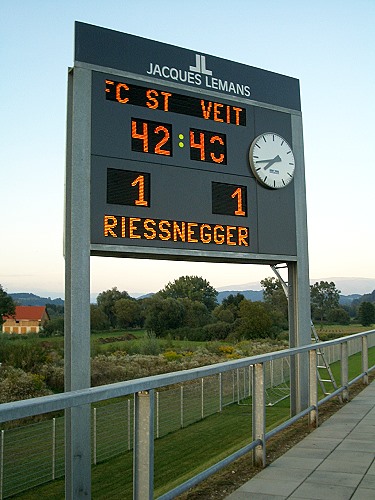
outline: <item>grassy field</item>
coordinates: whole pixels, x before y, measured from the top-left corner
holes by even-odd
[[[234,404],[225,408],[221,413],[217,413],[198,422],[155,441],[155,496],[162,494],[243,446],[251,441],[251,405],[249,400],[249,405],[240,405]],[[92,467],[92,499],[132,499],[132,452],[128,452]],[[17,498],[32,500],[41,498],[58,499],[64,498],[64,481],[60,479],[18,495]],[[271,429],[289,417],[289,399],[285,399],[273,407],[266,407],[266,413],[267,429]],[[361,358],[360,353],[350,357],[349,368],[349,378],[351,379],[361,373]],[[340,377],[340,362],[332,365],[333,374],[339,383]],[[375,348],[370,348],[369,353],[369,366],[375,365]]]

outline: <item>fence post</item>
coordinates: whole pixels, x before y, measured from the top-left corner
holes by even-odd
[[[362,379],[363,383],[363,384],[368,385],[369,382],[368,377],[368,340],[367,336],[363,336],[361,340],[362,340],[362,373],[364,374]]]
[[[180,390],[180,425],[182,429],[184,426],[184,389],[183,385],[181,385]]]
[[[0,499],[2,500],[3,499],[3,495],[4,473],[4,444],[5,432],[3,429],[1,432],[1,441],[0,464]]]
[[[310,427],[318,427],[318,400],[317,377],[317,351],[314,349],[309,352],[309,406],[313,406],[316,408],[309,412],[308,419]]]
[[[205,418],[204,417],[204,378],[202,378],[201,381],[201,419]]]
[[[235,373],[233,369],[232,371],[232,401],[234,404],[235,400]]]
[[[56,479],[55,478],[55,472],[56,452],[56,418],[53,418],[52,421],[52,480]]]
[[[149,390],[136,393],[134,403],[134,436],[133,459],[133,500],[153,500],[153,494],[154,456],[154,390]]]
[[[130,451],[131,447],[131,401],[129,398],[127,401],[128,419],[128,451]]]
[[[253,441],[259,440],[262,442],[253,449],[253,455],[254,465],[265,467],[266,463],[266,454],[265,431],[266,424],[265,419],[265,411],[264,364],[262,363],[256,363],[253,368],[253,382],[252,413]]]
[[[218,379],[219,381],[219,412],[222,412],[223,405],[222,402],[222,372],[220,372],[219,375]]]
[[[237,379],[237,404],[241,403],[240,402],[240,391],[239,374],[239,370],[237,367],[236,371]]]
[[[346,341],[341,344],[341,385],[344,389],[342,393],[342,397],[343,401],[348,401],[349,399],[348,382],[348,342]]]
[[[93,456],[94,454],[93,460],[95,466],[97,463],[97,409],[95,406],[93,409]]]
[[[159,417],[160,417],[159,412],[159,401],[160,395],[159,391],[156,391],[156,437],[158,440],[159,436],[159,426],[160,422]]]

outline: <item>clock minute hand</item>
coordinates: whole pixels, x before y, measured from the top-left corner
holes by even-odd
[[[263,163],[268,162],[267,165],[264,166],[264,170],[266,170],[274,164],[274,163],[282,161],[279,155],[278,155],[272,159],[266,160],[261,160],[256,163]]]

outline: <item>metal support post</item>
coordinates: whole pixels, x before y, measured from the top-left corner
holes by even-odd
[[[311,318],[310,303],[310,291],[308,257],[307,211],[306,204],[306,197],[305,174],[303,147],[302,116],[298,115],[291,115],[291,124],[293,140],[292,146],[296,162],[296,170],[294,180],[296,227],[296,236],[297,262],[289,263],[288,268],[290,347],[299,347],[310,343],[310,322]],[[308,353],[300,355],[295,359],[291,358],[291,411],[293,415],[308,407]]]
[[[91,119],[88,110],[91,105],[91,71],[79,68],[69,71],[68,82],[67,151],[65,197],[65,224],[64,239],[65,261],[65,391],[72,391],[90,387],[90,177],[90,161]],[[65,494],[67,499],[91,498],[91,416],[90,405],[84,406],[67,409],[65,413]]]
[[[133,500],[153,500],[153,494],[154,456],[154,390],[140,392],[135,394],[134,407],[134,438],[133,461]]]
[[[266,454],[265,431],[266,424],[265,419],[265,388],[264,363],[259,363],[254,365],[253,370],[253,385],[252,408],[252,422],[253,430],[252,428],[253,435],[252,437],[253,441],[257,440],[261,440],[262,443],[254,448],[253,455],[254,465],[265,467],[266,463]]]
[[[368,385],[369,381],[368,376],[368,340],[367,336],[363,336],[361,340],[362,340],[362,373],[364,373],[363,378],[362,377],[363,384]]]
[[[344,341],[341,345],[341,386],[344,387],[343,394],[342,392],[342,397],[343,401],[348,401],[349,399],[348,382],[348,343]]]
[[[308,281],[308,270],[302,266],[301,267],[295,263],[288,263],[288,285],[289,297],[288,303],[289,311],[289,324],[290,348],[306,345],[311,342],[310,327],[310,287]],[[295,415],[308,407],[308,390],[309,384],[308,379],[309,375],[308,368],[308,354],[306,353],[290,357],[290,363],[291,410],[291,414]]]
[[[312,349],[309,353],[309,406],[313,406],[316,408],[310,412],[308,418],[310,427],[318,427],[318,395],[317,372],[317,351]]]

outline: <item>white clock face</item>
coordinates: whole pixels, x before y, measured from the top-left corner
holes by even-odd
[[[295,159],[291,147],[285,139],[276,133],[268,132],[262,134],[255,138],[250,147],[249,157],[250,165],[255,176],[262,184],[270,188],[276,189],[285,187],[292,181],[295,169]]]

